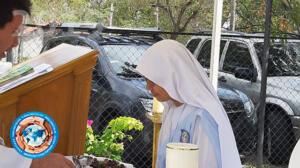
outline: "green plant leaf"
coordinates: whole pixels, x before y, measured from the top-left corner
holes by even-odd
[[[98,157],[108,157],[108,158],[117,160],[121,161],[121,157],[124,152],[124,144],[122,143],[117,142],[124,139],[128,139],[130,141],[134,138],[130,135],[127,135],[125,132],[129,130],[137,130],[141,131],[143,129],[143,125],[140,121],[130,117],[122,117],[122,116],[117,118],[110,121],[109,124],[102,133],[102,135],[94,135],[93,130],[88,127],[87,128],[85,147],[85,153],[92,154]]]

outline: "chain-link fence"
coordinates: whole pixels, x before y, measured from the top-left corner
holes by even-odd
[[[233,128],[240,154],[244,154],[249,157],[245,157],[243,160],[245,164],[250,163],[255,161],[256,141],[258,133],[257,130],[258,113],[260,112],[258,107],[262,102],[260,97],[262,74],[263,40],[263,35],[255,34],[247,34],[232,32],[224,32],[221,39],[220,48],[219,71],[219,89],[223,87],[228,87],[234,89],[240,96],[240,111],[233,109],[233,102],[227,102],[231,109],[226,107],[226,102],[220,97],[227,112]],[[297,108],[299,105],[298,97],[300,96],[298,91],[300,70],[299,62],[300,50],[300,39],[274,38],[269,51],[266,98],[266,108],[264,136],[264,153],[266,160],[266,164],[273,164],[283,167],[287,164],[296,141],[299,137],[299,109]],[[187,46],[194,54],[202,66],[209,70],[210,66],[211,36],[202,35],[204,36],[195,36],[189,41]],[[254,106],[255,110],[251,110]],[[254,157],[251,157],[252,153]]]
[[[140,40],[136,40],[136,42],[126,42],[127,39],[122,37],[120,38],[109,38],[106,40],[115,40],[110,42],[106,45],[102,44],[103,50],[101,55],[100,53],[98,62],[94,70],[90,103],[89,119],[94,121],[93,126],[94,130],[99,133],[103,130],[110,120],[120,116],[129,116],[139,120],[144,124],[144,129],[140,132],[133,131],[130,133],[133,137],[132,141],[124,142],[125,148],[125,152],[123,156],[123,160],[133,164],[137,167],[151,167],[152,158],[153,125],[153,123],[145,117],[147,105],[152,99],[151,95],[145,90],[145,83],[141,77],[132,71],[132,70],[138,62],[142,55],[142,54],[149,46],[148,44],[144,43]]]
[[[152,161],[153,123],[144,114],[152,109],[152,96],[145,88],[145,81],[133,71],[145,50],[163,37],[167,39],[170,33],[155,32],[144,34],[134,33],[121,35],[100,33],[96,31],[81,33],[64,33],[58,38],[40,42],[36,39],[36,44],[30,45],[19,50],[23,56],[28,52],[40,50],[42,43],[45,51],[62,43],[66,43],[91,47],[100,52],[97,63],[94,69],[90,102],[89,119],[94,121],[92,126],[96,133],[101,133],[110,120],[120,116],[129,116],[140,120],[144,125],[143,131],[139,132],[132,131],[133,138],[132,142],[124,142],[125,150],[123,161],[134,164],[137,168],[151,167]],[[260,99],[260,92],[262,75],[261,65],[262,61],[263,36],[258,34],[247,34],[235,32],[224,32],[220,44],[219,73],[218,95],[227,113],[233,129],[241,159],[245,167],[255,166],[258,134],[257,127]],[[278,40],[274,39],[270,48],[270,57],[268,62],[267,88],[264,146],[265,164],[272,164],[282,168],[286,166],[295,143],[299,138],[300,112],[299,89],[300,83],[299,79],[300,73],[300,39],[284,39]],[[199,62],[207,71],[209,76],[211,49],[211,35],[209,31],[198,34],[178,34],[177,39],[184,44],[187,44],[187,48],[193,53]]]
[[[11,55],[7,59],[14,64],[17,64],[27,60],[39,54],[43,46],[44,36],[44,32],[40,29],[34,27],[30,27],[25,29],[24,32],[23,36],[19,38],[19,43],[18,47],[14,48]]]

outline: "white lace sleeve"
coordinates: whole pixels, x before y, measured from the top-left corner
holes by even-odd
[[[0,145],[0,168],[30,168],[30,166],[32,161],[33,160],[25,157],[24,157],[18,153],[17,152],[14,148],[10,148]]]

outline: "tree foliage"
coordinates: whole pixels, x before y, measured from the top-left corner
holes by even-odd
[[[122,26],[131,27],[154,27],[155,25],[155,20],[154,11],[151,6],[151,2],[148,0],[128,0],[116,1],[110,0],[105,3],[111,4],[112,2],[114,5],[114,10],[113,25],[115,26],[124,27]]]
[[[104,26],[109,26],[111,8],[111,4],[114,4],[113,18],[112,22],[113,26],[124,27],[156,27],[156,15],[155,10],[158,5],[159,9],[159,20],[158,27],[165,31],[180,32],[198,32],[201,30],[212,28],[213,14],[213,1],[203,0],[124,0],[120,1],[114,0],[32,0],[33,4],[33,23],[38,23],[54,21],[59,23],[64,22],[96,22],[101,21]],[[236,12],[237,14],[236,29],[245,32],[259,32],[264,31],[265,14],[266,4],[266,0],[237,0],[237,7]],[[271,31],[276,32],[284,31],[291,32],[300,32],[300,0],[280,0],[278,1],[273,1],[272,18],[272,26]],[[229,19],[231,0],[224,0],[223,15],[223,22]],[[168,38],[176,39],[177,35],[173,35]]]
[[[272,12],[272,21],[271,30],[273,33],[284,32],[296,32],[296,31],[300,32],[300,25],[299,21],[300,17],[300,0],[281,0],[279,1],[273,1]],[[237,29],[248,32],[260,32],[264,31],[265,16],[266,4],[266,0],[237,0],[238,6],[237,12],[238,18],[237,25]]]
[[[169,23],[169,27],[170,26],[172,31],[180,33],[186,31],[189,24],[199,16],[199,14],[202,14],[202,8],[206,8],[211,6],[211,2],[204,0],[187,0],[189,1],[183,0],[179,0],[181,1],[175,0],[163,0],[163,1],[159,3],[159,7],[163,10],[163,14],[168,17],[168,22],[163,22],[165,23]],[[172,34],[170,38],[172,39],[176,39],[177,35],[173,34]]]
[[[65,22],[97,22],[100,20],[105,20],[109,15],[109,9],[104,6],[105,3],[100,0],[44,0],[32,0],[33,6],[32,23],[54,22],[53,21],[60,23]]]

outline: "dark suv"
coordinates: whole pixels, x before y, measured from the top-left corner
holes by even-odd
[[[133,71],[141,58],[144,51],[153,44],[163,38],[155,34],[150,35],[130,36],[130,37],[122,35],[116,36],[105,36],[96,31],[88,33],[81,34],[69,33],[63,34],[48,40],[42,50],[42,52],[50,49],[62,43],[85,46],[92,48],[100,52],[96,67],[94,68],[90,104],[89,119],[94,120],[93,127],[96,132],[100,133],[110,120],[118,116],[130,116],[140,120],[145,126],[143,131],[134,133],[134,138],[132,143],[126,143],[130,145],[125,146],[124,161],[135,164],[136,167],[151,167],[152,157],[152,149],[153,127],[152,122],[146,118],[145,112],[152,110],[152,96],[150,92],[146,90],[146,83],[143,78]],[[254,152],[256,141],[255,135],[256,129],[256,113],[252,102],[243,92],[227,87],[220,86],[218,89],[218,95],[227,112],[233,127],[236,137],[239,150],[241,153],[246,155]]]

